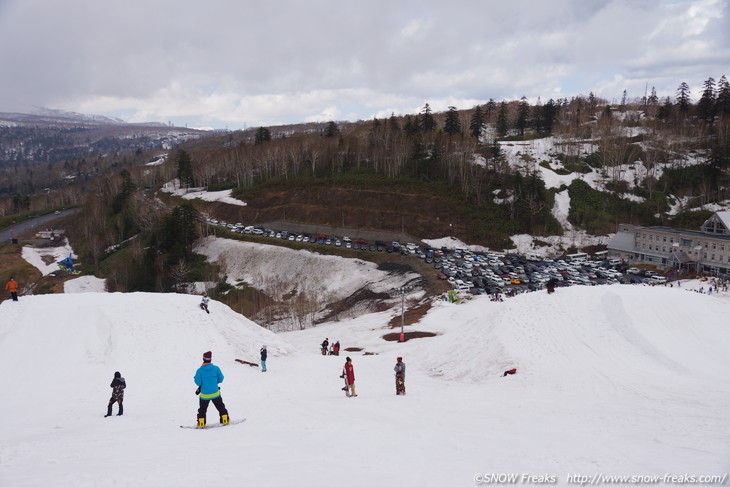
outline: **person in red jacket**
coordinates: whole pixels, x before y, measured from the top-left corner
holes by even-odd
[[[353,366],[350,357],[346,357],[346,362],[343,369],[342,375],[345,379],[346,385],[347,390],[346,391],[348,397],[356,397],[357,395],[355,391],[355,379]]]
[[[5,287],[6,290],[10,292],[13,301],[18,301],[18,297],[17,293],[18,285],[17,283],[12,276],[11,276]]]

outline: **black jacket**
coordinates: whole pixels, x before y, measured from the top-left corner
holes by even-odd
[[[123,397],[124,391],[126,387],[126,383],[124,377],[118,377],[120,378],[115,377],[109,386],[113,388],[112,397],[117,398]]]

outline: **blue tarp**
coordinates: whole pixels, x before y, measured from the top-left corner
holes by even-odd
[[[73,263],[72,254],[70,254],[67,258],[60,261],[58,263],[69,268],[71,268],[73,267]]]

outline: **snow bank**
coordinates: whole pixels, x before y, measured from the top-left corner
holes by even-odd
[[[23,246],[22,251],[22,258],[28,262],[39,270],[44,277],[54,272],[61,271],[58,262],[66,258],[70,255],[76,258],[66,238],[63,245],[55,247],[47,247]]]
[[[391,292],[411,280],[420,277],[417,273],[400,274],[378,270],[377,265],[367,261],[324,255],[304,250],[294,250],[283,247],[211,237],[200,240],[195,250],[222,265],[231,282],[243,281],[279,299],[284,295],[294,292],[306,292],[313,296],[320,295],[323,303],[344,298],[366,286],[375,292]]]
[[[184,199],[200,199],[206,201],[216,201],[239,206],[246,206],[247,203],[232,197],[231,196],[232,190],[228,190],[212,192],[207,191],[202,188],[180,188],[179,182],[177,179],[167,183],[160,189],[165,192],[171,193]]]
[[[87,293],[92,292],[97,293],[106,291],[106,280],[92,276],[81,276],[64,282],[64,293]]]

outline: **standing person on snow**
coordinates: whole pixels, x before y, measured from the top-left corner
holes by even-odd
[[[205,311],[209,314],[210,313],[208,307],[209,300],[210,300],[206,292],[205,291],[202,295],[202,300],[199,307]]]
[[[194,380],[198,388],[195,394],[199,394],[198,427],[201,428],[205,427],[206,419],[206,412],[211,400],[220,414],[220,423],[225,425],[229,423],[229,419],[228,412],[222,400],[219,384],[224,380],[224,376],[219,368],[211,363],[212,357],[212,351],[204,352],[203,359],[203,363],[196,372]]]
[[[401,357],[397,357],[397,362],[394,367],[396,384],[396,395],[405,395],[405,378],[406,366]]]
[[[9,291],[13,301],[18,301],[18,297],[17,293],[18,285],[17,283],[12,276],[11,276],[5,287],[6,290]]]
[[[346,386],[346,393],[348,397],[356,397],[357,395],[355,392],[355,382],[354,369],[350,357],[347,357],[345,365],[344,365],[341,377],[345,378]]]
[[[340,344],[339,340],[337,340],[334,345],[334,355],[338,356],[339,354],[340,348]]]
[[[266,367],[267,353],[267,346],[265,345],[264,344],[260,350],[261,364],[261,369],[262,373],[267,371]]]
[[[328,338],[325,338],[321,345],[321,349],[322,355],[327,355],[329,344]]]
[[[115,402],[118,403],[119,409],[117,416],[123,415],[123,403],[124,389],[126,388],[126,384],[125,380],[118,371],[114,373],[114,378],[110,385],[113,390],[112,395],[108,403],[107,414],[103,417],[108,417],[112,415],[112,407]]]

